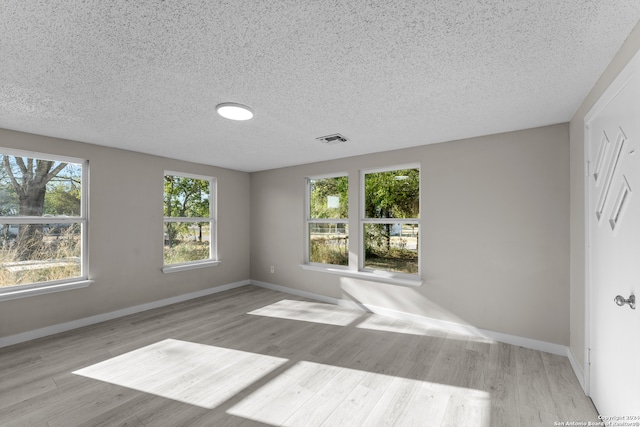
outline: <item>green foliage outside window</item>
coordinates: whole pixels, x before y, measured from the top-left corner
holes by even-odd
[[[418,228],[416,224],[407,223],[403,220],[419,219],[419,169],[406,169],[380,172],[365,173],[365,194],[364,207],[365,219],[388,220],[381,223],[366,222],[363,230],[365,251],[364,267],[411,274],[418,274]]]
[[[323,219],[331,219],[348,218],[348,177],[338,177],[310,180],[310,218]]]
[[[173,175],[165,175],[164,180],[164,264],[168,265],[203,260],[211,258],[210,244],[212,237],[210,213],[210,202],[211,184],[209,180]],[[167,218],[182,218],[182,221],[166,221]]]
[[[365,218],[419,218],[419,169],[407,169],[382,172],[369,173],[365,174]]]
[[[315,222],[309,223],[309,262],[338,265],[348,265],[348,227],[346,222],[329,221],[331,222]],[[320,220],[336,220],[348,217],[348,177],[342,176],[309,180],[309,215],[311,219]]]
[[[363,227],[361,231],[365,249],[363,266],[367,269],[381,270],[412,274],[418,274],[418,250],[420,190],[420,181],[419,168],[364,173]],[[309,244],[309,262],[345,266],[349,266],[348,199],[348,176],[309,179],[309,218],[308,222]]]
[[[44,282],[80,277],[82,272],[81,260],[82,248],[82,165],[58,161],[4,154],[0,155],[0,286],[6,286]]]

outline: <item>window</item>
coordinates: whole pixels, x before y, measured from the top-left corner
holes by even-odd
[[[348,233],[348,176],[331,176],[318,178],[307,178],[307,259],[309,263],[327,264],[347,266],[349,262]]]
[[[301,267],[305,269],[410,286],[420,286],[419,238],[420,224],[420,169],[418,163],[387,168],[361,171],[359,179],[360,199],[349,201],[349,180],[347,174],[312,177],[306,179],[307,188],[306,199],[306,262]],[[359,219],[349,219],[348,210],[349,202],[358,204],[360,214]],[[356,240],[349,245],[349,226]]]
[[[216,259],[215,184],[215,178],[169,172],[165,172],[164,181],[164,266],[208,265]]]
[[[86,187],[87,162],[83,160],[4,149],[0,149],[0,298],[14,292],[16,286],[32,289],[48,288],[54,285],[76,283],[87,279],[86,264],[87,230]]]
[[[361,246],[360,269],[366,271],[382,270],[389,272],[412,275],[419,275],[418,237],[419,233],[419,191],[420,181],[419,170],[417,166],[391,170],[363,171],[361,179],[362,186],[361,227]]]

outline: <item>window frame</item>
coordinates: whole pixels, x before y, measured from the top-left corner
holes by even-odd
[[[182,271],[212,266],[220,264],[218,257],[218,246],[217,241],[218,237],[217,224],[217,181],[216,177],[175,171],[171,170],[165,170],[163,174],[163,184],[165,176],[176,176],[182,178],[187,178],[201,180],[209,182],[209,217],[165,217],[163,213],[162,230],[162,240],[163,244],[162,257],[162,272],[167,273]],[[166,222],[186,223],[197,223],[208,222],[210,227],[209,250],[209,258],[205,259],[169,264],[165,264],[164,255],[164,230]],[[164,211],[164,205],[165,195],[163,186],[162,195],[162,208]]]
[[[388,278],[396,278],[400,280],[420,280],[421,276],[421,251],[422,245],[419,244],[419,239],[421,234],[420,217],[416,218],[366,218],[366,183],[365,176],[372,173],[389,172],[398,170],[417,169],[419,178],[419,193],[421,199],[422,190],[421,185],[422,181],[421,172],[421,168],[419,163],[410,163],[378,168],[364,169],[359,171],[359,225],[358,233],[359,237],[358,246],[358,271],[365,274],[382,275]],[[418,245],[417,249],[418,261],[417,259],[418,271],[416,274],[405,273],[387,270],[379,270],[365,267],[365,224],[412,224],[417,225],[418,231]],[[420,198],[418,202],[420,206]]]
[[[350,230],[349,218],[311,218],[311,193],[310,184],[312,180],[318,180],[325,179],[346,177],[348,181],[348,185],[350,185],[349,174],[345,172],[338,172],[336,173],[309,176],[305,178],[306,185],[305,196],[305,242],[304,261],[305,265],[314,266],[321,268],[349,269],[349,265],[343,265],[323,263],[313,262],[310,261],[311,254],[310,251],[310,225],[314,223],[321,224],[346,224],[349,230]],[[349,203],[349,192],[347,192],[347,203]],[[351,231],[349,231],[349,236],[351,235]]]
[[[76,217],[62,216],[0,216],[0,223],[12,225],[31,224],[80,224],[81,251],[80,258],[81,267],[79,276],[63,279],[40,282],[11,285],[4,287],[0,287],[0,301],[16,299],[31,296],[87,287],[94,283],[89,277],[89,160],[70,156],[63,156],[27,150],[22,150],[4,147],[0,147],[0,154],[35,159],[77,164],[81,166],[81,188],[80,215]]]
[[[299,266],[304,270],[332,274],[344,278],[350,278],[393,285],[412,287],[417,287],[423,284],[421,276],[421,256],[422,246],[420,242],[420,218],[404,219],[393,218],[394,223],[406,221],[418,225],[418,274],[411,274],[382,270],[365,269],[361,267],[364,263],[364,226],[363,222],[365,210],[365,184],[364,175],[368,173],[383,172],[405,169],[419,169],[419,190],[421,195],[421,163],[410,163],[378,168],[363,169],[353,173],[343,172],[310,176],[305,177],[304,242],[304,262]],[[309,236],[310,204],[310,191],[309,180],[337,177],[346,176],[349,180],[349,218],[340,218],[335,221],[340,223],[345,222],[349,225],[350,248],[349,265],[345,266],[332,264],[314,263],[309,262]],[[357,188],[352,188],[353,182],[357,180]],[[358,218],[353,218],[353,213],[358,211]],[[315,222],[330,222],[325,219],[320,219]],[[383,224],[390,221],[382,220]]]

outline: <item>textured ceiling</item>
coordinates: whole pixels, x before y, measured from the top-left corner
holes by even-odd
[[[568,121],[640,18],[640,0],[386,0],[380,1],[348,0],[0,0],[0,127],[121,148],[246,171],[260,170],[558,123]],[[221,102],[242,102],[256,110],[254,120],[235,123],[217,116],[214,107]],[[315,138],[339,132],[351,140],[335,145],[320,144]]]

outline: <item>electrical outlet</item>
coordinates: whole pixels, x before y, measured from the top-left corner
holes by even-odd
[[[271,274],[275,273],[275,266],[270,266],[270,273],[273,273]]]

